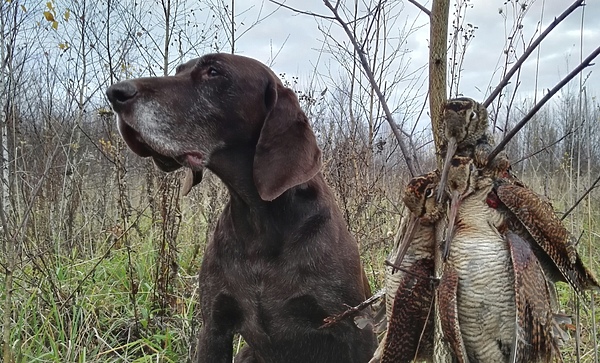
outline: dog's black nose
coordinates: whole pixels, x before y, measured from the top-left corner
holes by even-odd
[[[108,98],[112,105],[113,109],[117,112],[121,111],[138,93],[137,89],[133,83],[129,81],[124,81],[115,84],[111,86],[106,90],[106,94]]]

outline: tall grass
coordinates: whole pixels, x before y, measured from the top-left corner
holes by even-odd
[[[157,265],[162,253],[156,242],[162,238],[159,221],[151,221],[149,209],[135,204],[131,209],[141,211],[137,219],[130,218],[132,226],[129,230],[101,230],[90,240],[78,240],[77,245],[96,246],[83,252],[73,249],[71,254],[64,254],[65,241],[55,239],[40,256],[31,255],[22,261],[14,274],[13,307],[11,337],[14,362],[181,362],[187,358],[199,325],[197,273],[206,241],[226,194],[215,181],[209,177],[206,185],[198,188],[181,201],[182,221],[177,239],[176,271],[170,280],[166,295],[157,300]],[[372,194],[367,202],[369,206],[362,208],[348,199],[349,228],[359,237],[363,262],[373,290],[383,286],[383,263],[389,251],[399,220],[401,208],[392,204],[384,191]],[[581,362],[592,362],[593,344],[591,328],[590,299],[583,299],[581,303]],[[558,289],[562,308],[568,314],[574,315],[573,293],[566,285],[560,283]],[[586,244],[582,244],[579,251],[589,267],[593,265],[597,276],[600,249],[588,253]],[[584,224],[582,229],[594,234],[598,242],[597,226],[600,221],[600,209],[596,208],[592,213],[591,226]],[[563,348],[566,362],[574,361],[574,339],[570,339]],[[574,324],[564,327],[572,336],[576,333]],[[555,207],[560,210],[565,207],[564,201],[558,198]],[[531,177],[528,181],[534,188],[542,182]],[[210,206],[207,200],[211,194],[218,195]],[[158,301],[167,301],[166,306],[161,306]],[[401,186],[391,186],[398,192]],[[587,256],[592,256],[595,260],[590,262]],[[6,296],[3,290],[0,300]]]

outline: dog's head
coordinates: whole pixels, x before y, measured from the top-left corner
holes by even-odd
[[[130,149],[142,157],[152,157],[161,170],[168,172],[184,166],[190,170],[184,193],[201,180],[202,170],[206,167],[211,169],[211,155],[220,150],[241,145],[251,145],[254,149],[253,176],[255,185],[261,198],[268,201],[275,199],[289,188],[307,182],[320,170],[320,152],[314,135],[293,91],[285,87],[273,72],[265,65],[250,58],[227,54],[210,54],[178,66],[175,76],[139,78],[118,83],[108,88],[106,93],[117,116],[119,131]]]

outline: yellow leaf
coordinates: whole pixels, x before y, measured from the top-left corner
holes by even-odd
[[[65,11],[64,18],[67,22],[68,21],[70,17],[70,10],[68,9]]]
[[[56,31],[58,27],[58,23],[57,21],[53,21],[52,24],[52,26]]]
[[[27,12],[27,10],[25,6],[23,5],[21,5],[21,8],[23,12]]]
[[[53,10],[53,6],[52,2],[47,2],[46,6],[47,6],[48,9]]]
[[[51,12],[47,11],[46,11],[43,13],[47,21],[55,21],[54,16]]]
[[[64,50],[66,47],[67,46],[63,43],[59,43],[58,46],[61,50]]]

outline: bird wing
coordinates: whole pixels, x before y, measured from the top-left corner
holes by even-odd
[[[458,274],[456,270],[448,264],[445,264],[443,273],[438,290],[438,298],[439,310],[444,313],[441,316],[441,322],[442,330],[447,341],[454,354],[457,362],[461,363],[468,362],[466,350],[460,329],[457,304]]]
[[[542,269],[536,257],[527,242],[515,233],[508,231],[505,236],[510,250],[515,279],[514,285],[515,293],[516,319],[515,338],[516,342],[513,346],[512,357],[512,362],[551,362],[553,354],[560,358],[558,343],[553,334],[553,318],[549,286]]]
[[[582,293],[584,289],[595,288],[599,286],[592,274],[585,268],[577,253],[574,239],[556,215],[551,205],[541,197],[528,188],[514,184],[500,184],[495,189],[499,199],[519,220],[542,250],[547,254],[566,280],[577,292]]]
[[[433,336],[433,319],[429,317],[432,306],[433,288],[430,277],[433,273],[434,265],[432,259],[419,259],[409,268],[412,273],[406,273],[401,280],[396,293],[387,332],[381,363],[411,362],[416,356],[423,356],[424,352],[432,350],[431,343]]]

